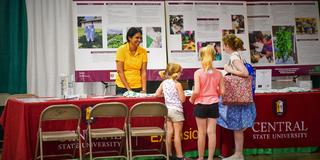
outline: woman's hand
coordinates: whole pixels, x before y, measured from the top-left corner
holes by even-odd
[[[140,93],[146,93],[146,90],[141,90]]]
[[[233,71],[232,67],[227,64],[224,65],[224,70],[228,72],[229,73],[231,73]]]
[[[190,103],[193,104],[194,104],[194,98],[190,97],[189,100]]]

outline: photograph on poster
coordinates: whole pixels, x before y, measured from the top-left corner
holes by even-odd
[[[169,15],[170,27],[170,34],[181,34],[183,31],[183,15]]]
[[[194,31],[185,31],[181,33],[182,45],[182,50],[187,51],[195,51],[196,47],[195,46],[195,38]]]
[[[297,54],[295,51],[295,41],[294,30],[294,26],[272,26],[273,40],[275,56],[275,60],[276,64],[296,64],[298,63],[297,58]]]
[[[112,28],[108,28],[107,31],[107,47],[110,48],[116,48],[120,47],[123,43],[123,33],[122,29]]]
[[[272,42],[271,31],[251,31],[253,32],[249,32],[249,39],[250,51],[251,63],[263,64],[267,64],[275,62],[274,61],[273,51]]]
[[[78,48],[102,48],[102,30],[101,26],[102,24],[102,20],[101,16],[79,16],[77,17],[78,35]]]
[[[232,27],[232,29],[234,29],[236,34],[240,34],[245,32],[245,27],[244,16],[242,15],[231,15]]]
[[[221,49],[221,42],[219,41],[206,41],[204,42],[197,42],[197,49],[199,55],[199,50],[203,47],[206,47],[208,45],[212,45],[215,52],[216,53],[211,53],[214,54],[214,61],[220,61],[222,60]],[[200,57],[198,54],[198,58],[200,58]]]
[[[296,34],[299,35],[306,35],[306,34],[310,35],[314,35],[318,33],[317,27],[317,23],[316,18],[309,18],[303,17],[305,18],[295,18],[296,30]]]
[[[161,35],[162,35],[161,31],[161,27],[146,27],[146,38],[147,48],[162,48],[162,39]]]

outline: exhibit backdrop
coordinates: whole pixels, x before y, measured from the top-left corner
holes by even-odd
[[[164,5],[164,1],[74,1],[73,7],[74,17],[73,21],[74,25],[74,36],[76,81],[81,82],[108,81],[113,81],[115,78],[115,73],[116,65],[115,60],[117,48],[126,42],[126,36],[127,30],[131,27],[138,27],[142,29],[143,35],[141,46],[147,49],[148,55],[148,79],[158,78],[157,71],[166,67],[167,59],[166,49],[165,26]]]
[[[184,69],[182,79],[193,79],[193,72],[200,67],[198,50],[210,44],[214,49],[214,66],[222,69],[224,64],[228,62],[229,56],[223,49],[222,37],[227,34],[234,34],[244,41],[244,50],[240,51],[243,58],[257,68],[262,69],[272,69],[272,76],[291,75],[304,75],[319,69],[320,59],[319,52],[320,48],[319,33],[319,10],[317,1],[215,1],[183,1],[179,0],[165,1],[79,1],[74,1],[74,39],[76,70],[75,76],[77,82],[113,81],[116,73],[115,55],[116,49],[126,41],[126,30],[131,27],[141,27],[143,34],[143,41],[141,45],[148,50],[148,80],[159,80],[158,71],[164,69],[167,63],[180,63]]]

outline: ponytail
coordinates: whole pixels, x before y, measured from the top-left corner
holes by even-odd
[[[178,73],[173,73],[170,77],[174,80],[176,80],[178,77]]]
[[[166,73],[163,69],[163,71],[159,71],[159,74],[162,79],[166,79],[167,75],[166,77]]]
[[[162,71],[159,72],[160,77],[163,79],[167,79],[172,78],[170,79],[177,80],[175,79],[179,78],[179,74],[182,70],[182,67],[178,64],[173,63],[169,63],[166,68],[166,70]]]
[[[202,67],[205,71],[207,71],[213,68],[213,66],[212,62],[214,58],[215,50],[214,50],[212,45],[208,45],[205,47],[201,48],[199,52],[200,52],[200,56]]]

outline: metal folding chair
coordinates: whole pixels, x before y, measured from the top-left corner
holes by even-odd
[[[92,128],[92,126],[89,122],[88,129],[89,140],[90,154],[90,160],[92,160],[93,158],[92,143],[92,139],[95,138],[104,138],[117,137],[121,137],[123,142],[124,141],[125,141],[126,147],[126,155],[122,154],[121,155],[122,149],[122,144],[118,152],[116,150],[112,151],[105,151],[108,152],[117,152],[118,154],[119,155],[115,155],[100,157],[95,157],[94,159],[97,158],[122,158],[129,159],[128,148],[128,143],[127,124],[128,108],[125,104],[116,102],[112,102],[108,103],[100,103],[94,106],[91,111],[90,114],[90,119],[102,118],[106,117],[111,118],[123,118],[124,122],[122,126],[118,128],[114,127],[105,128]],[[109,121],[105,121],[106,124]]]
[[[82,160],[82,149],[81,144],[80,129],[81,115],[81,111],[79,107],[75,105],[71,104],[65,104],[61,105],[51,105],[41,112],[39,123],[38,135],[35,153],[35,159],[38,159],[40,157],[41,160],[43,160],[44,156],[43,153],[43,142],[54,141],[78,141],[78,143],[79,159]],[[72,120],[77,122],[77,124],[73,130],[45,131],[42,130],[43,126],[43,122],[48,121],[55,121],[58,120]],[[74,155],[67,154],[64,154],[60,155],[46,155],[46,157],[67,156],[72,156],[74,159]],[[38,150],[39,146],[37,145],[40,145],[40,156],[38,156]]]
[[[132,137],[156,136],[163,136],[163,139],[165,140],[166,134],[166,126],[167,108],[163,103],[157,102],[142,102],[135,105],[130,109],[129,116],[129,148],[130,160],[132,160],[137,157],[163,157],[167,159],[168,160],[169,158],[167,150],[167,147],[165,147],[165,152],[167,153],[163,153],[163,148],[165,141],[161,141],[161,144],[160,149],[151,149],[137,150],[139,149],[133,150],[132,143]],[[143,117],[150,118],[154,117],[155,118],[163,117],[163,127],[159,127],[158,125],[150,126],[139,127],[137,124],[133,124],[132,122],[134,118],[139,118]],[[136,151],[141,151],[145,152],[149,151],[153,151],[153,153],[147,154],[137,154],[133,156],[133,152],[135,152]],[[158,151],[155,154],[154,151]]]

